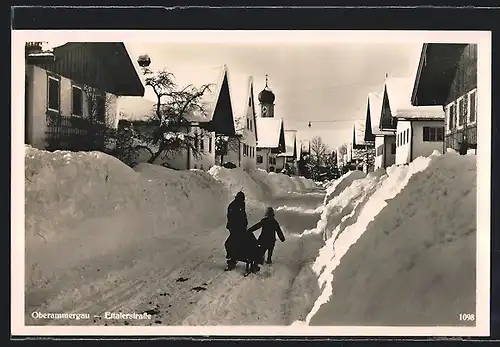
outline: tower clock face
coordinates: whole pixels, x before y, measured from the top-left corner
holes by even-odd
[[[262,108],[262,112],[263,116],[266,116],[267,115],[267,111],[268,111],[266,106],[265,106],[263,107]]]

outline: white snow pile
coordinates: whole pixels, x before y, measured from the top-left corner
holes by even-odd
[[[291,178],[285,174],[279,173],[270,172],[269,174],[268,172],[268,179],[274,184],[278,187],[280,188],[283,193],[288,193],[295,192],[295,185]]]
[[[36,287],[45,280],[98,256],[120,253],[126,247],[135,246],[140,247],[143,242],[181,228],[189,229],[219,225],[224,221],[229,195],[226,188],[206,173],[173,170],[142,163],[135,171],[113,157],[99,152],[40,151],[27,146],[25,150],[25,212],[26,256],[26,288]]]
[[[336,180],[332,181],[326,188],[326,193],[324,201],[325,206],[331,199],[335,197],[347,187],[350,186],[353,181],[366,177],[366,175],[363,171],[355,170],[354,171],[350,171],[345,174]]]
[[[233,196],[238,192],[241,191],[245,192],[246,201],[255,204],[260,205],[262,201],[266,199],[266,191],[256,182],[252,178],[248,173],[240,168],[229,169],[219,166],[214,166],[209,169],[208,173],[217,180],[223,183],[226,188],[230,191]]]
[[[335,227],[313,266],[313,270],[319,275],[319,283],[322,292],[304,323],[311,325],[359,325],[456,326],[459,312],[475,312],[476,220],[476,157],[434,153],[429,158],[418,158],[407,166],[388,167],[387,175],[379,176],[378,181],[369,197],[352,216],[347,216],[337,225],[326,223],[327,230]],[[366,178],[354,181],[346,191],[352,191],[353,195],[362,187],[362,181],[370,180],[370,173]],[[344,192],[328,204],[343,205]]]
[[[306,189],[314,189],[318,187],[318,186],[312,179],[308,179],[302,176],[299,176],[299,177],[303,182],[305,186]]]
[[[283,196],[287,194],[287,190],[283,188],[285,186],[290,187],[295,186],[287,175],[281,174],[269,173],[262,169],[255,169],[253,170],[248,170],[249,175],[261,188],[269,197],[278,197]],[[285,183],[280,181],[285,180]]]
[[[275,211],[282,211],[295,212],[305,214],[318,214],[323,212],[324,206],[319,206],[315,209],[309,209],[303,208],[296,206],[289,206],[283,205],[285,206],[278,206]]]

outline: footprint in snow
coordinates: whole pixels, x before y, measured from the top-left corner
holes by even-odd
[[[184,282],[188,280],[188,278],[180,277],[176,279],[176,282]]]
[[[190,290],[199,292],[205,290],[206,290],[206,288],[199,286],[195,287],[194,287]]]

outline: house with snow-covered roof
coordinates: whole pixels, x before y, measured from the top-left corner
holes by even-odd
[[[378,119],[378,129],[374,131],[375,139],[375,169],[388,167],[395,164],[396,160],[396,142],[397,120],[395,116],[395,111],[400,108],[405,108],[412,105],[410,102],[413,83],[413,78],[389,77],[387,74],[381,95],[374,93],[371,94],[370,104],[373,104],[375,113],[378,108],[378,102],[381,102],[380,107],[380,115]]]
[[[268,86],[267,77],[266,75],[266,87],[259,93],[258,98],[260,105],[260,114],[257,118],[257,154],[256,161],[257,167],[265,170],[269,172],[279,172],[284,168],[285,158],[277,155],[286,152],[283,118],[274,118],[274,106],[275,96]]]
[[[452,148],[463,154],[468,153],[476,154],[477,146],[477,120],[478,116],[477,109],[477,94],[478,90],[477,83],[477,44],[435,43],[425,43],[422,48],[420,59],[414,83],[411,99],[413,106],[443,106],[445,111],[445,118],[444,122],[445,132],[444,136],[445,148]]]
[[[441,106],[410,106],[405,108],[399,108],[395,110],[394,115],[397,119],[396,142],[396,165],[407,164],[411,162],[417,157],[421,156],[425,157],[430,155],[436,150],[443,153],[444,139],[444,122],[445,112]]]
[[[155,160],[154,164],[164,165],[173,169],[182,170],[196,169],[207,170],[216,164],[216,136],[234,137],[236,134],[231,98],[229,90],[228,68],[225,65],[221,67],[211,67],[203,71],[207,78],[206,84],[211,84],[210,89],[206,91],[201,102],[204,108],[204,112],[194,112],[184,116],[185,120],[176,129],[177,133],[176,136],[184,136],[189,135],[194,140],[193,147],[197,148],[197,153],[190,148],[180,148],[172,154],[167,157],[160,156]],[[149,125],[147,120],[136,120],[132,122],[135,128],[142,127],[146,132]],[[140,162],[148,161],[151,155],[143,151],[140,156]]]
[[[257,141],[256,114],[254,96],[253,78],[251,75],[247,81],[245,98],[241,100],[233,100],[238,107],[234,112],[235,118],[236,132],[237,136],[230,137],[227,151],[226,160],[245,170],[254,169],[256,166],[256,149]],[[232,87],[233,83],[230,83],[229,86],[233,91]]]
[[[285,152],[278,154],[278,157],[283,157],[285,162],[285,166],[288,166],[291,170],[292,173],[295,173],[297,168],[297,158],[298,154],[297,147],[297,130],[284,130],[285,144]]]
[[[117,127],[113,121],[117,118],[117,98],[124,96],[143,96],[146,90],[123,42],[68,42],[62,45],[50,48],[44,46],[42,42],[27,42],[25,46],[25,143],[39,149],[55,150],[60,149],[77,151],[82,150],[103,150],[106,146],[105,131],[107,127]]]

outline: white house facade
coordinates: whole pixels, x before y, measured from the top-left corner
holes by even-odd
[[[55,48],[50,52],[35,52],[36,44],[26,49],[25,92],[25,142],[38,149],[99,150],[104,148],[80,148],[81,140],[89,136],[85,133],[87,125],[91,121],[97,125],[116,127],[117,113],[117,96],[141,96],[144,92],[144,88],[122,43],[68,43]],[[111,68],[106,58],[106,52],[113,52],[117,55],[116,68]],[[114,79],[115,70],[119,67],[123,69],[121,79]],[[97,74],[101,76],[99,81]]]
[[[404,109],[400,109],[395,112],[398,119],[396,138],[396,164],[401,165],[410,163],[416,158],[420,156],[425,157],[430,155],[436,150],[442,153],[444,149],[444,112],[440,106],[436,107],[430,106],[423,106],[421,107],[415,107]]]

